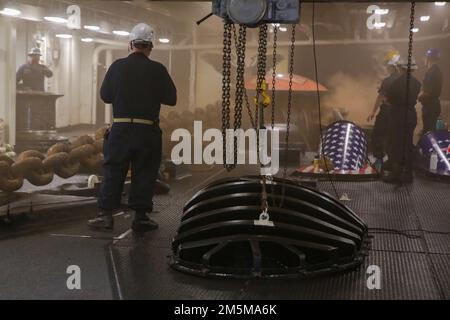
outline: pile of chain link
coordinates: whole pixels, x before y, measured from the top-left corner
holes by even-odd
[[[106,128],[102,128],[96,131],[95,136],[83,135],[71,143],[58,143],[49,148],[46,154],[40,152],[35,150],[29,150],[21,153],[15,161],[11,158],[5,155],[0,155],[0,190],[6,192],[13,192],[21,188],[25,180],[36,186],[44,186],[52,182],[55,174],[64,179],[74,176],[82,170],[93,172],[100,172],[104,160],[103,155],[103,138]]]

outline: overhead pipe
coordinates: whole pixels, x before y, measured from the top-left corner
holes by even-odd
[[[336,40],[317,40],[315,45],[341,45],[364,44],[385,44],[401,42],[407,43],[410,40],[407,38],[395,38],[391,39],[358,39]],[[155,47],[154,50],[162,50],[160,51],[172,50],[176,51],[183,50],[209,50],[222,49],[222,44],[216,44],[188,45],[166,45],[159,47]],[[445,33],[447,34],[429,36],[415,37],[415,41],[440,40],[450,38],[450,33]],[[312,45],[312,41],[310,40],[295,41],[295,46],[308,46]],[[292,43],[288,41],[282,41],[277,43],[277,47],[289,47]],[[259,44],[255,43],[250,43],[246,46],[249,48],[257,48]],[[272,47],[269,43],[267,47]]]

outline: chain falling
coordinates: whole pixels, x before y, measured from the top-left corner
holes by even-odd
[[[245,66],[246,44],[246,26],[240,24],[238,34],[234,24],[226,21],[224,25],[223,54],[222,105],[222,119],[223,155],[224,166],[229,172],[237,166],[238,148],[238,143],[236,135],[233,135],[233,142],[234,160],[232,164],[227,163],[227,151],[230,146],[230,141],[227,141],[227,130],[231,128],[230,121],[231,105],[230,101],[231,93],[231,47],[233,38],[235,44],[237,60],[235,105],[234,112],[234,130],[240,129],[242,124],[242,118],[243,104],[245,103],[252,126],[256,132],[256,140],[257,158],[261,167],[260,156],[260,130],[264,128],[264,111],[261,106],[261,94],[264,81],[265,82],[267,63],[267,37],[268,25],[264,24],[259,27],[256,92],[254,116],[253,116],[245,86]],[[289,145],[289,138],[292,103],[292,93],[294,62],[294,56],[296,25],[292,25],[291,41],[289,61],[289,83],[286,128],[285,143],[285,155],[283,173],[283,179],[285,179],[287,174],[287,156]],[[275,104],[277,68],[277,45],[278,27],[275,25],[273,40],[272,81],[271,114],[271,126],[273,132],[275,125]],[[262,214],[268,218],[268,212],[267,179],[271,180],[272,190],[273,192],[273,179],[262,174],[261,179],[262,188],[261,195],[261,206]],[[285,190],[283,186],[282,197],[280,201],[280,208],[283,205]]]

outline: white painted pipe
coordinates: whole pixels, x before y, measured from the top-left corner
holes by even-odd
[[[95,48],[93,55],[92,68],[93,66],[92,99],[92,106],[91,123],[94,124],[96,123],[97,95],[98,85],[97,86],[98,78],[98,71],[99,59],[100,53],[106,50],[122,50],[124,49],[123,45],[108,43],[110,44],[104,44],[99,46]]]

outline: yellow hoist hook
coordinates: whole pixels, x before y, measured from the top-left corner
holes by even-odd
[[[263,80],[260,87],[258,89],[259,95],[262,99],[259,103],[265,108],[271,105],[271,97],[269,96],[267,92],[268,90],[268,85],[266,81],[264,80]],[[255,95],[254,99],[254,103],[258,108],[258,99]]]

